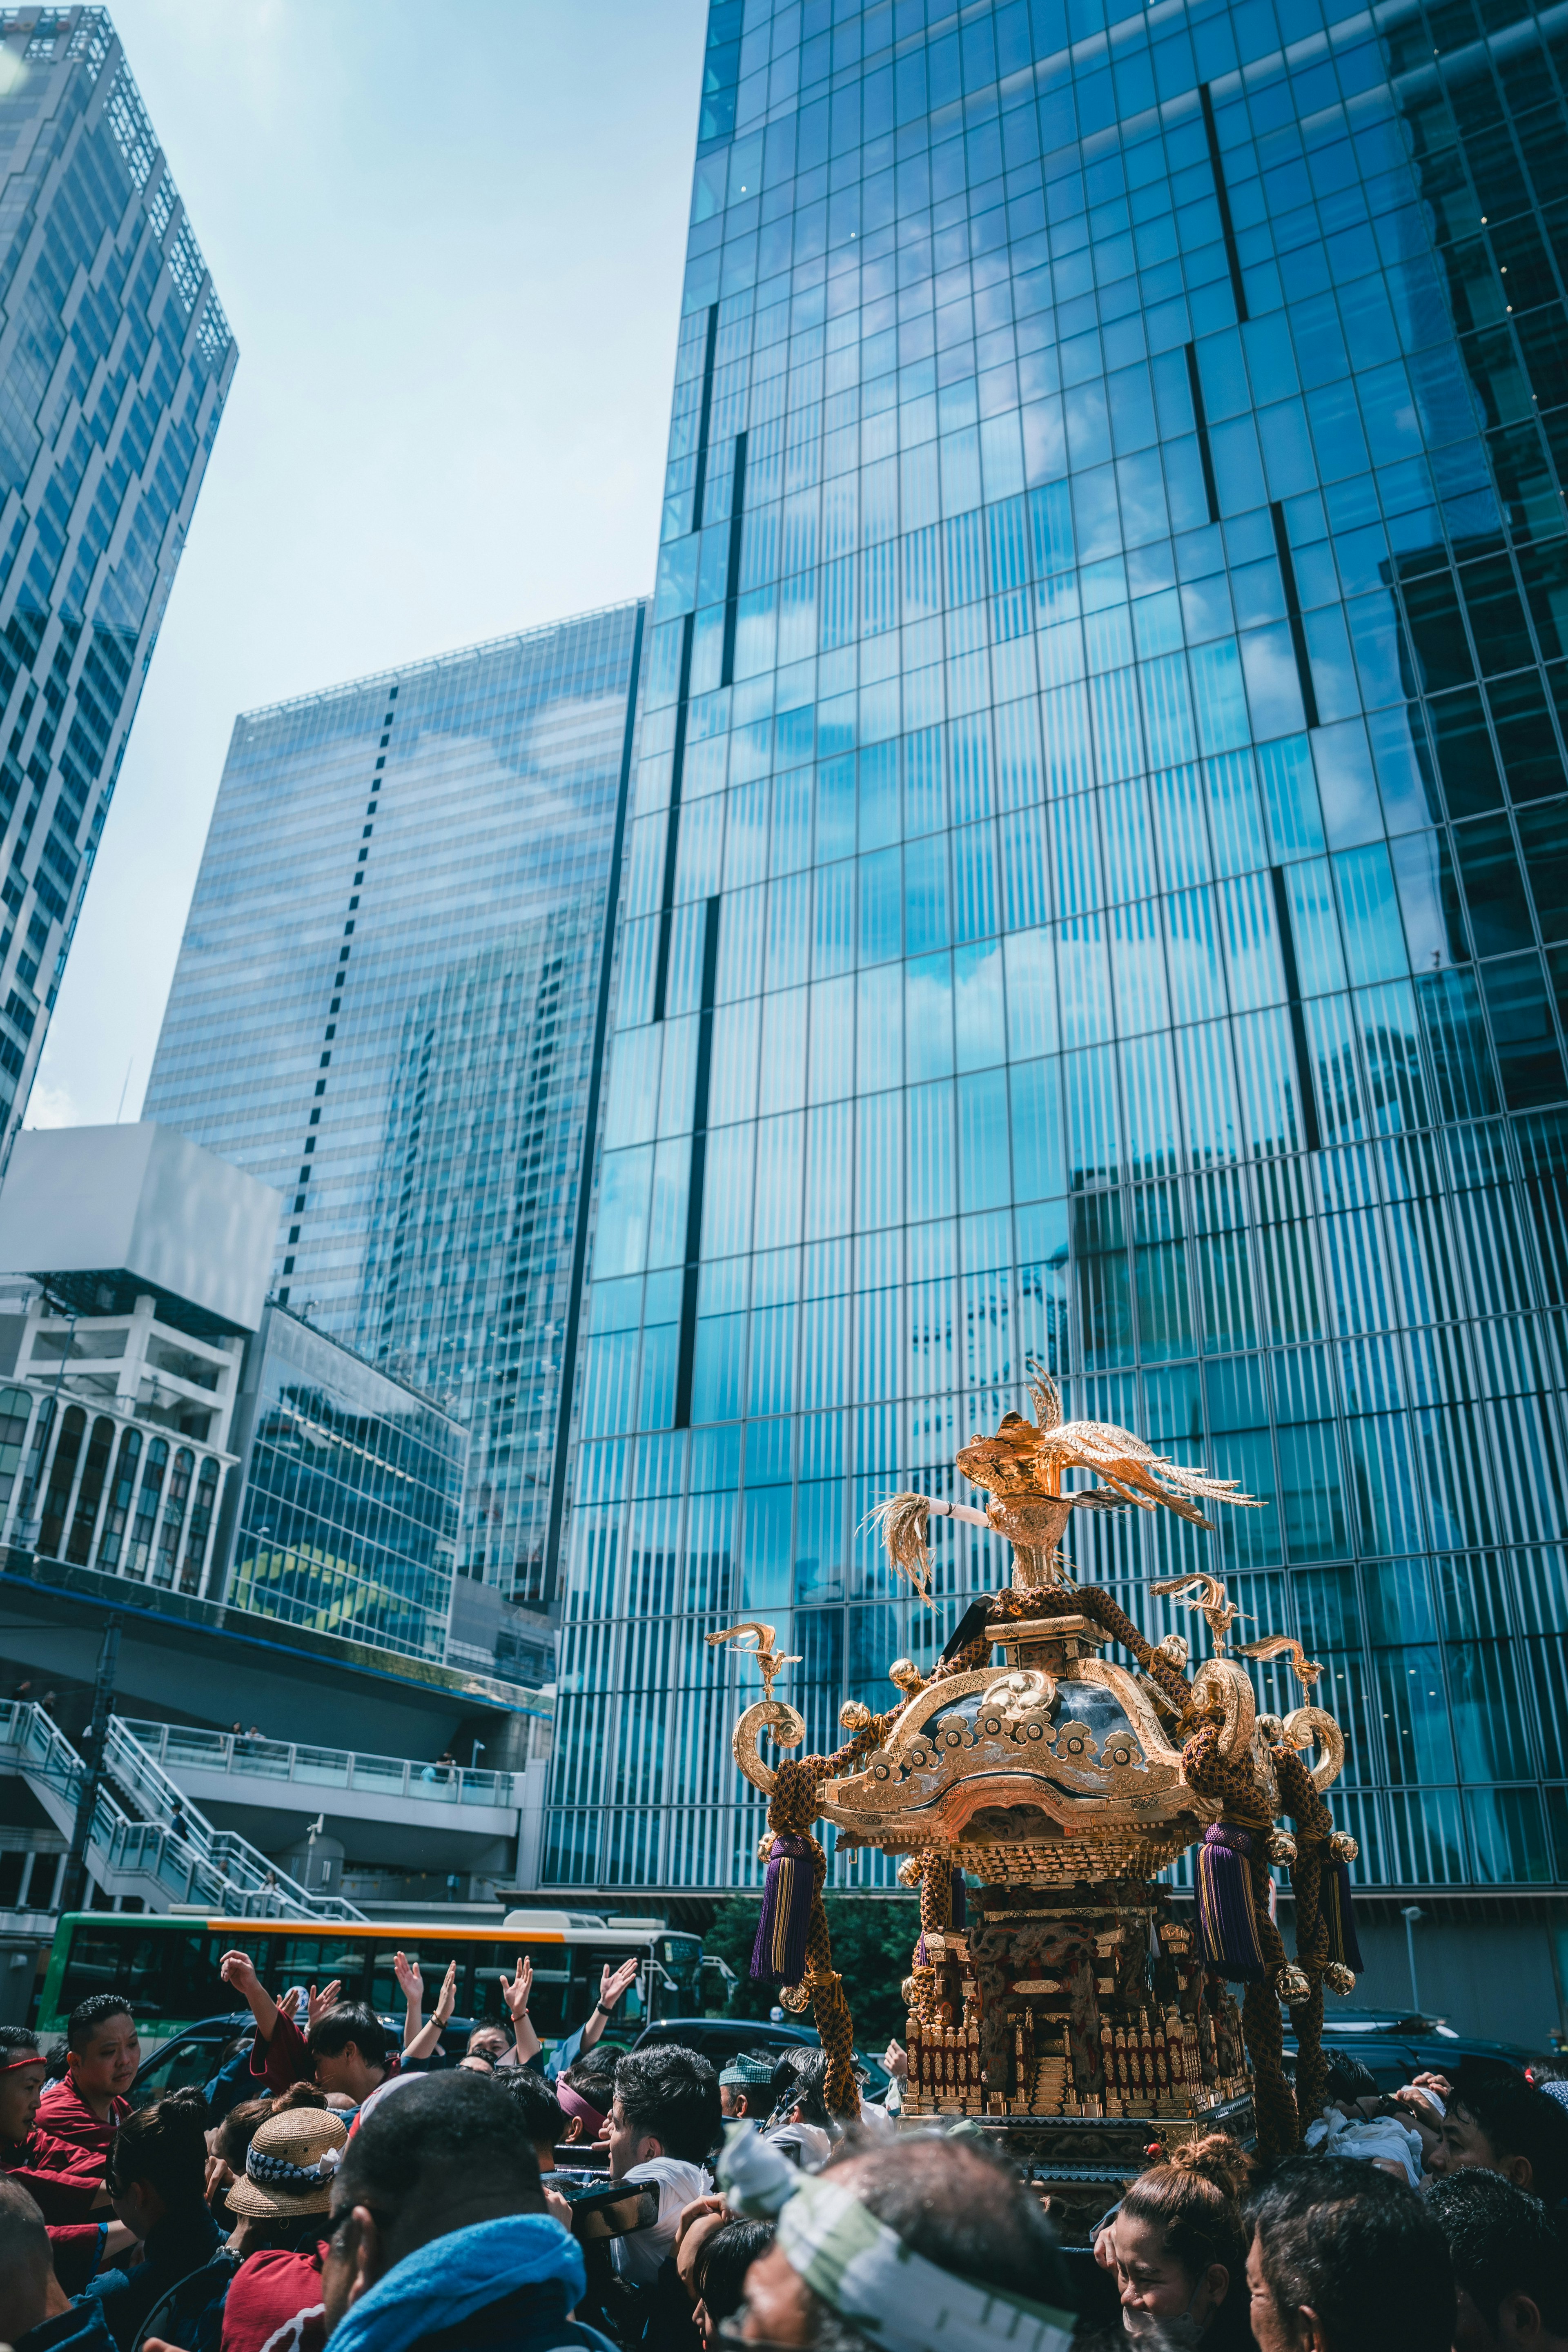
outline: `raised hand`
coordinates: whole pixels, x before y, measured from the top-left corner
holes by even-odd
[[[223,1981],[247,2000],[252,1991],[259,1989],[259,1980],[250,1956],[243,1951],[235,1949],[223,1954],[220,1962],[220,1976]]]
[[[314,1984],[309,1989],[307,2031],[337,2004],[342,1990],[342,1979],[332,1979],[319,1994]]]
[[[448,1964],[443,1979],[434,2014],[438,2024],[444,2028],[455,2009],[457,1990],[457,1964],[455,1960]]]
[[[417,1965],[410,1961],[400,1948],[395,1952],[393,1963],[395,1979],[410,2011],[423,2011],[423,1975]]]
[[[632,1957],[614,1969],[607,1962],[603,1968],[598,2006],[606,2016],[612,2013],[619,2001],[635,1980],[638,1970],[639,1961]]]
[[[301,1990],[298,1987],[293,1987],[287,1991],[278,2004],[279,2014],[292,2021],[296,2018],[302,1997]]]
[[[502,1998],[514,2028],[528,2015],[533,1974],[531,1960],[520,1953],[514,1978],[509,1979],[503,1972],[500,1978]]]

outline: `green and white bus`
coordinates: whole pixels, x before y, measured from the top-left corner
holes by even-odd
[[[367,1921],[345,1924],[174,1914],[71,1913],[60,1917],[44,1979],[35,2026],[42,2037],[62,2032],[72,2007],[91,1993],[113,1992],[127,2000],[145,2044],[155,2044],[241,2006],[218,1972],[221,1956],[237,1947],[249,1953],[263,1984],[273,1993],[341,1979],[343,1999],[364,2000],[381,2015],[401,2017],[404,2003],[394,1976],[393,1955],[400,1948],[423,1969],[428,2014],[448,1963],[458,1962],[456,2018],[505,2022],[500,1980],[526,1954],[533,1965],[532,2022],[547,2047],[584,2023],[599,1993],[602,1968],[637,1958],[639,1973],[616,2012],[616,2039],[630,2038],[661,2018],[701,2016],[703,1956],[700,1937],[673,1930],[662,1920],[531,1908],[510,1912],[494,1926]]]

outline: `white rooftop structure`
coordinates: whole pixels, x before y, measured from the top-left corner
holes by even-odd
[[[237,1336],[258,1328],[268,1288],[280,1202],[277,1192],[167,1128],[145,1121],[129,1125],[24,1131],[16,1141],[0,1199],[0,1273],[31,1274],[84,1317],[130,1314],[139,1295],[153,1298],[159,1318],[196,1337]]]

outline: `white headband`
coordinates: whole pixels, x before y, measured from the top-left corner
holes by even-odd
[[[808,2286],[838,2314],[892,2352],[1068,2352],[1076,2323],[1073,2315],[987,2288],[942,2269],[919,2255],[848,2190],[826,2177],[802,2175],[756,2135],[755,2126],[743,2123],[729,2131],[718,2170],[731,2203],[751,2212],[776,2214],[779,2249]]]

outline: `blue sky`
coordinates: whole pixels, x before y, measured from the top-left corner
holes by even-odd
[[[28,1114],[28,1124],[85,1124],[137,1116],[234,716],[241,710],[651,588],[706,7],[701,0],[113,0],[110,11],[240,345],[240,362],[140,708]]]

